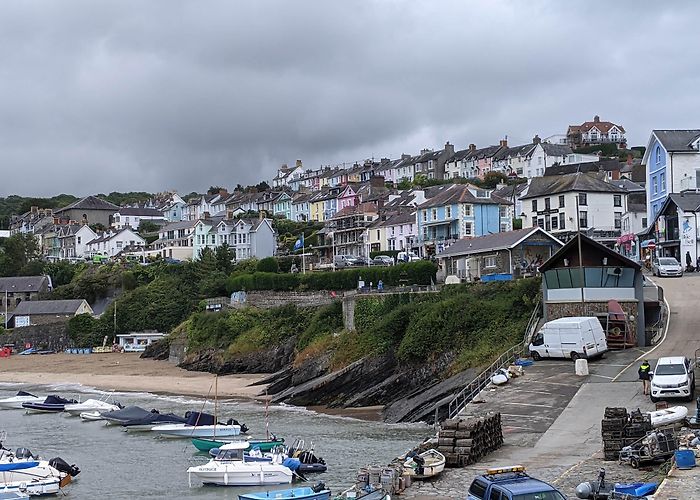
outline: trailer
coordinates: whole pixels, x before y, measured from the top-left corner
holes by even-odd
[[[629,446],[625,446],[620,452],[619,461],[630,465],[635,469],[645,464],[667,460],[673,456],[678,447],[678,441],[675,431],[672,426],[653,430],[647,433],[645,437],[641,439]]]

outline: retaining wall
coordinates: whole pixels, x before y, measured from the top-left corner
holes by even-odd
[[[0,335],[0,344],[14,344],[17,350],[24,350],[25,344],[31,344],[31,346],[41,349],[52,349],[57,351],[61,351],[70,346],[70,340],[68,334],[67,321],[48,324],[33,325],[25,327],[15,328],[5,333]]]

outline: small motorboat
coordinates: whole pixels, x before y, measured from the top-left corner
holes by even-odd
[[[647,412],[651,417],[651,423],[654,428],[670,425],[684,421],[688,414],[688,409],[684,406],[675,406],[670,408]]]
[[[0,399],[0,409],[22,409],[22,404],[26,402],[37,402],[41,401],[41,398],[28,392],[23,391],[19,391],[16,395],[5,399]]]
[[[59,482],[59,487],[64,487],[72,481],[72,478],[80,474],[80,469],[75,465],[70,465],[65,461],[59,457],[53,458],[47,461],[34,456],[32,452],[26,448],[19,448],[14,452],[4,447],[0,443],[0,483],[28,482],[37,479],[55,479]]]
[[[270,452],[275,447],[284,445],[284,438],[278,438],[273,435],[271,439],[265,440],[255,440],[255,439],[247,441],[249,445],[249,451],[256,448],[263,452]],[[200,451],[207,452],[214,448],[217,448],[234,441],[232,440],[201,438],[193,438],[192,441],[193,445]]]
[[[77,401],[70,399],[66,399],[56,395],[50,395],[42,402],[34,402],[32,401],[23,403],[22,408],[26,409],[28,414],[35,413],[59,413],[64,411],[66,405],[78,403]]]
[[[494,373],[491,377],[491,382],[495,385],[502,385],[508,382],[510,375],[506,369],[501,368]]]
[[[248,446],[246,442],[235,442],[222,446],[217,457],[203,465],[191,467],[187,469],[190,484],[193,475],[198,478],[205,484],[210,484],[226,486],[255,486],[277,484],[287,484],[291,483],[293,476],[292,470],[282,464],[282,455],[275,456],[271,462],[250,462],[245,460],[244,451]]]
[[[268,453],[264,455],[260,452],[256,453],[244,453],[244,459],[249,462],[272,462],[273,458],[272,454]],[[214,458],[219,455],[220,450],[219,448],[214,448],[208,451],[210,457]]]
[[[324,483],[319,483],[313,487],[303,487],[279,490],[273,490],[262,492],[247,493],[238,495],[238,500],[265,500],[269,499],[282,500],[329,500],[331,493],[326,487]]]
[[[64,411],[73,416],[78,416],[84,412],[107,412],[121,409],[118,405],[101,400],[93,399],[88,399],[81,403],[69,404],[65,405]]]
[[[240,435],[243,430],[243,426],[232,420],[226,424],[218,423],[213,415],[199,412],[190,412],[185,423],[176,423],[159,425],[152,427],[152,431],[164,437],[187,438],[203,438],[230,437]]]
[[[104,419],[101,412],[97,411],[94,411],[90,412],[83,412],[79,415],[81,419],[81,421],[87,422],[88,421],[100,421],[104,420]]]
[[[420,454],[412,453],[407,456],[404,466],[409,472],[413,479],[425,479],[434,477],[442,473],[445,467],[446,459],[444,455],[434,449],[430,449]]]
[[[150,431],[154,426],[162,424],[181,423],[185,423],[187,419],[174,414],[162,414],[156,410],[149,411],[136,406],[132,406],[124,409],[103,413],[101,414],[103,418],[108,424],[115,425],[120,425],[129,431]]]
[[[313,447],[313,442],[309,449],[307,449],[303,440],[297,439],[292,445],[287,448],[286,453],[290,460],[287,464],[293,471],[301,473],[317,473],[326,472],[327,468],[324,459],[316,456]]]

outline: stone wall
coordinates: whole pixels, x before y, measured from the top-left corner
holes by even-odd
[[[334,298],[329,291],[296,292],[253,291],[255,292],[246,292],[246,301],[236,306],[251,306],[264,309],[282,306],[289,304],[294,304],[301,307],[311,307],[331,304],[335,300],[343,298],[341,292]]]
[[[70,340],[68,334],[67,322],[58,322],[50,324],[36,325],[12,329],[5,333],[0,335],[0,344],[14,344],[17,350],[24,350],[25,345],[28,344],[39,349],[49,349],[61,351],[70,346]]]
[[[579,302],[555,303],[545,303],[545,316],[548,321],[566,317],[606,316],[608,311],[608,303],[607,302],[587,302],[583,304]],[[634,316],[634,320],[630,321],[633,331],[637,332],[637,322],[639,317],[638,306],[638,302],[624,302],[620,301],[619,303],[623,311],[626,313],[627,317]]]

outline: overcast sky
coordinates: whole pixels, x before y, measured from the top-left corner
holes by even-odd
[[[78,195],[114,191],[177,189],[185,193],[218,184],[230,188],[272,178],[280,164],[302,159],[306,168],[417,152],[424,147],[438,149],[448,140],[461,150],[471,142],[484,147],[507,135],[511,146],[565,131],[568,125],[592,119],[594,114],[625,126],[630,145],[646,144],[651,128],[700,128],[700,67],[697,63],[699,2],[619,2],[517,1],[261,1],[182,1],[8,0],[0,3],[0,194],[49,195],[66,192]]]

